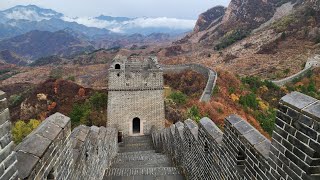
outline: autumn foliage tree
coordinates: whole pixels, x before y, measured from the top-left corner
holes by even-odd
[[[18,144],[28,135],[35,129],[39,126],[41,122],[40,121],[35,119],[31,119],[28,123],[23,122],[25,121],[20,120],[15,123],[12,129],[12,133],[14,142],[17,144]]]

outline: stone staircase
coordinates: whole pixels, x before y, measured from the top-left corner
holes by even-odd
[[[104,180],[184,180],[184,178],[179,172],[178,168],[174,167],[170,159],[165,155],[160,153],[156,153],[152,144],[151,136],[134,136],[124,138],[124,142],[119,145],[119,150],[118,154],[115,158],[111,167],[106,170]]]

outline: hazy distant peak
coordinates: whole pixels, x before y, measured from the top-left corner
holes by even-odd
[[[50,9],[44,9],[34,5],[29,5],[25,6],[19,5],[12,8],[11,8],[1,12],[5,17],[9,19],[20,20],[39,21],[52,19],[53,18],[60,18],[64,15],[62,14]]]

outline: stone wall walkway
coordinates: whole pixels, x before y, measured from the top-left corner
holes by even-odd
[[[160,153],[156,153],[153,146],[152,141],[150,136],[137,136],[133,137],[128,137],[124,138],[124,142],[119,145],[119,150],[118,154],[113,161],[111,168],[106,170],[104,180],[184,180],[184,177],[180,173],[178,169],[172,163],[168,156]]]
[[[197,72],[203,75],[207,78],[207,83],[205,88],[203,91],[202,95],[199,100],[201,102],[206,102],[210,101],[218,76],[217,72],[203,65],[199,64],[194,64],[190,63],[192,64],[186,64],[166,65],[161,65],[162,69],[163,69],[164,73],[177,73],[181,72],[185,70],[192,70]]]

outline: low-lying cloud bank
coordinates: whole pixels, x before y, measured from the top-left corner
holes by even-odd
[[[134,18],[127,21],[121,21],[123,22],[115,21],[110,21],[102,20],[95,18],[75,18],[63,17],[62,19],[65,21],[72,22],[76,22],[84,25],[90,27],[104,28],[118,33],[123,33],[127,30],[125,29],[140,28],[166,28],[176,30],[183,30],[187,31],[192,29],[195,25],[196,21],[194,20],[181,19],[173,18],[162,17],[154,18],[149,18],[145,17],[141,18]]]

